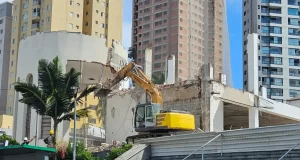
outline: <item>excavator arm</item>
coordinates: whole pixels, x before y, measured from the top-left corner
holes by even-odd
[[[129,77],[142,88],[150,95],[152,99],[152,103],[162,104],[162,97],[161,93],[152,81],[138,68],[134,62],[131,62],[125,66],[119,71],[117,73],[116,77],[101,86],[99,91],[98,92],[99,95],[106,95],[111,91],[110,89],[121,81],[127,77]]]

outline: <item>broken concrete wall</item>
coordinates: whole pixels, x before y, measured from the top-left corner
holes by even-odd
[[[105,118],[106,141],[106,143],[112,143],[112,140],[123,141],[129,136],[135,135],[137,134],[134,129],[134,109],[138,103],[145,103],[145,93],[142,91],[138,89],[132,89],[134,90],[119,91],[119,92],[107,97],[106,102],[106,106],[104,107],[106,111]]]

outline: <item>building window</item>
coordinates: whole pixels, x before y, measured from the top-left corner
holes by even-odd
[[[89,0],[86,0],[86,4],[88,5],[89,4]]]
[[[14,72],[10,72],[10,78],[13,78],[14,74]]]
[[[79,29],[79,27],[80,26],[76,25],[76,28]]]
[[[73,6],[74,2],[75,1],[70,1],[70,5]]]
[[[105,28],[105,24],[103,23],[101,24],[102,28]]]
[[[96,11],[97,15],[99,12],[97,9]]]
[[[92,118],[88,118],[88,123],[91,123],[96,124],[96,119]]]
[[[96,37],[98,34],[98,32],[95,32]]]
[[[14,61],[11,61],[11,66],[14,66]]]
[[[14,19],[14,21],[17,21],[17,16],[15,16]]]
[[[77,18],[79,18],[79,14],[77,14]]]
[[[80,6],[80,3],[77,3],[78,6]]]
[[[73,17],[73,12],[69,12],[69,16],[72,17]]]
[[[288,15],[293,15],[298,16],[299,15],[298,8],[288,8]]]
[[[9,95],[8,98],[8,100],[12,100],[12,95]]]
[[[85,12],[85,15],[88,16],[88,12]]]
[[[95,21],[96,24],[98,24],[98,21]]]
[[[73,29],[73,24],[69,23],[69,28],[72,29]]]
[[[47,5],[47,9],[48,11],[52,8],[51,7],[50,5]]]
[[[88,26],[88,22],[85,22],[85,26]]]
[[[4,23],[3,22],[2,18],[0,21],[0,24]]]
[[[11,113],[11,107],[8,107],[8,113]]]
[[[46,17],[46,21],[49,22],[50,22],[50,17]]]
[[[104,12],[101,12],[101,17],[104,17]]]
[[[14,40],[13,38],[12,43],[15,44],[15,39]]]
[[[12,50],[12,55],[14,55],[14,50]]]
[[[13,84],[10,84],[10,89],[13,89]]]

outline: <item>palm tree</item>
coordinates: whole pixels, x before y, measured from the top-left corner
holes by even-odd
[[[53,119],[54,123],[54,142],[56,142],[56,136],[57,128],[58,124],[64,120],[70,120],[74,119],[74,112],[72,112],[75,103],[82,103],[82,98],[93,92],[96,88],[95,86],[89,87],[82,91],[78,97],[74,99],[74,93],[72,88],[70,87],[79,85],[79,77],[81,73],[76,71],[73,67],[70,71],[64,74],[62,72],[62,68],[58,57],[55,57],[51,63],[42,58],[38,63],[38,79],[39,83],[38,86],[34,84],[30,83],[18,82],[14,84],[16,91],[22,93],[22,98],[18,101],[23,103],[36,110],[39,115],[44,115],[49,116]],[[87,117],[89,112],[88,109],[90,108],[85,108],[76,111],[77,118],[83,117]]]

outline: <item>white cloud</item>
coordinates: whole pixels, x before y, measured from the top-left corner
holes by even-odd
[[[123,21],[122,36],[122,40],[123,48],[124,46],[127,50],[130,46],[131,48],[131,35],[132,27],[132,23],[127,21],[128,22],[124,21]]]

